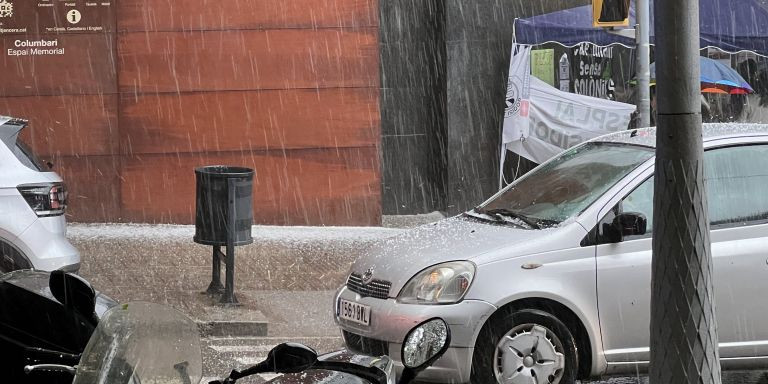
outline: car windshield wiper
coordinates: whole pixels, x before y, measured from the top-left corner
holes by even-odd
[[[488,210],[483,210],[478,208],[474,208],[477,212],[499,217],[500,216],[504,216],[520,220],[531,228],[534,229],[541,229],[540,225],[530,218],[517,212],[513,211],[503,208],[492,209]]]

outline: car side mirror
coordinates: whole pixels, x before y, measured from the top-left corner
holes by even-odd
[[[603,243],[617,243],[622,241],[625,236],[642,235],[646,234],[647,228],[647,219],[644,214],[636,212],[624,212],[614,217],[611,223],[603,223],[601,230],[600,237]]]
[[[72,309],[83,316],[95,325],[98,321],[95,312],[95,291],[92,287],[86,280],[79,276],[59,270],[50,272],[49,287],[54,297],[68,309]]]
[[[418,373],[430,366],[445,353],[449,347],[451,339],[450,329],[446,322],[439,318],[433,318],[422,323],[415,327],[407,334],[402,346],[401,355],[404,368],[398,384],[408,384],[415,378]]]

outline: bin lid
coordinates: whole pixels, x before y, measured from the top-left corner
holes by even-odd
[[[254,170],[250,168],[237,166],[217,165],[213,165],[211,166],[205,166],[196,168],[195,171],[197,173],[214,175],[233,176],[248,176],[253,174]]]

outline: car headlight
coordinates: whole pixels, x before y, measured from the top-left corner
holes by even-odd
[[[472,281],[475,273],[475,265],[468,261],[453,261],[432,266],[420,272],[410,279],[401,291],[397,300],[402,303],[417,304],[446,304],[455,303],[462,300]]]

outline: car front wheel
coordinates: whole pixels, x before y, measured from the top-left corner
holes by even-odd
[[[479,335],[473,358],[471,382],[477,384],[481,383],[526,384],[532,383],[547,384],[570,384],[575,383],[578,367],[578,358],[575,340],[564,324],[555,317],[541,310],[525,309],[526,310],[507,311],[491,318]]]

